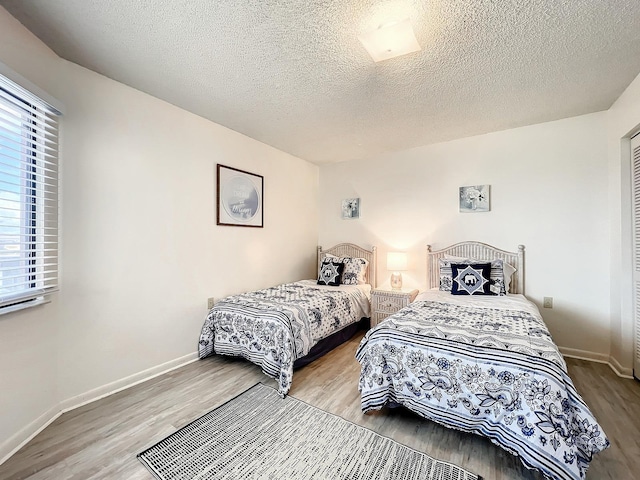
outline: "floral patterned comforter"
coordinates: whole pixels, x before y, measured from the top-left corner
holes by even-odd
[[[199,343],[199,357],[204,358],[214,353],[244,357],[262,368],[263,372],[278,381],[280,395],[285,396],[291,387],[294,361],[307,354],[312,347],[321,340],[364,317],[369,317],[370,301],[369,297],[370,285],[361,285],[330,287],[317,285],[314,281],[307,280],[228,297],[217,303],[210,311],[202,328]]]
[[[486,436],[494,443],[520,457],[525,466],[536,469],[552,479],[583,479],[594,454],[608,447],[609,441],[575,388],[567,373],[566,366],[536,307],[522,296],[490,297],[483,299],[454,297],[447,292],[429,292],[422,293],[414,302],[369,331],[360,344],[356,357],[361,364],[360,389],[363,412],[381,408],[388,404],[401,404],[420,415],[449,427]]]

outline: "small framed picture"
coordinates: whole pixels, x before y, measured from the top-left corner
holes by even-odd
[[[264,184],[262,176],[234,168],[218,164],[217,169],[217,225],[252,227],[262,228],[264,215],[263,208],[263,202]]]
[[[355,219],[360,217],[360,198],[351,198],[349,199],[344,199],[342,202],[342,219]]]
[[[464,186],[459,188],[459,212],[486,212],[490,211],[490,185],[478,185],[474,186]]]

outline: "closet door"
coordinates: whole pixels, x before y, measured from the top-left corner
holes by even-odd
[[[635,135],[631,140],[633,184],[633,263],[634,271],[633,275],[634,295],[634,339],[634,376],[640,379],[640,134]]]

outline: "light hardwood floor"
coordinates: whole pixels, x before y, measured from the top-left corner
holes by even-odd
[[[54,422],[0,467],[0,480],[123,479],[153,480],[152,476],[136,458],[136,454],[198,417],[259,382],[276,387],[275,382],[262,374],[259,368],[245,361],[216,356],[194,363],[63,415]],[[540,475],[525,469],[516,458],[481,437],[450,430],[420,418],[404,409],[385,410],[365,415],[361,413],[357,386],[359,366],[353,355],[363,334],[359,335],[320,359],[296,372],[290,395],[385,435],[439,459],[456,463],[490,480],[543,479]],[[611,440],[612,446],[595,457],[587,476],[588,480],[611,479],[622,480],[640,478],[640,381],[619,379],[606,365],[567,358],[570,373],[576,386]]]

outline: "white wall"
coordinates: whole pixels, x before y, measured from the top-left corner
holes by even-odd
[[[274,149],[77,66],[67,63],[63,73],[69,94],[64,99],[66,106],[63,181],[63,288],[60,295],[62,325],[61,338],[60,388],[62,398],[74,397],[91,388],[195,351],[208,299],[306,277],[313,272],[317,234],[317,167]],[[215,167],[218,162],[265,176],[265,229],[215,226]],[[288,253],[286,263],[277,255],[272,252]]]
[[[611,245],[611,320],[611,354],[618,369],[629,373],[633,365],[633,339],[634,335],[633,318],[632,254],[631,187],[630,135],[640,131],[640,74],[612,106],[607,113],[607,124],[609,172],[609,210]]]
[[[29,424],[54,408],[70,406],[174,362],[193,358],[206,310],[206,299],[307,277],[314,274],[318,220],[317,209],[318,167],[58,58],[0,7],[0,61],[65,103],[61,137],[61,188],[62,275],[60,292],[52,304],[0,318],[0,399],[0,456],[27,432]],[[215,167],[218,162],[265,176],[265,229],[215,226]]]
[[[343,240],[379,246],[379,283],[388,286],[390,272],[385,271],[386,251],[403,250],[410,252],[410,271],[403,273],[405,286],[425,287],[425,246],[431,243],[435,249],[463,240],[478,240],[512,251],[521,243],[526,247],[526,295],[541,307],[543,296],[554,296],[554,309],[540,309],[557,344],[576,353],[589,351],[592,357],[607,359],[609,352],[609,251],[607,188],[606,114],[604,112],[412,149],[359,162],[349,162],[324,166],[320,170],[320,243],[328,246]],[[458,213],[458,186],[491,184],[491,211],[486,213]],[[341,220],[340,215],[341,198],[361,197],[362,217],[357,220]]]
[[[0,316],[0,440],[0,461],[24,437],[35,431],[57,411],[58,397],[57,374],[58,349],[57,334],[60,322],[57,311],[57,299],[55,295],[52,303],[15,313]],[[30,34],[0,6],[0,61],[46,90],[49,85],[55,83],[55,76],[50,76],[48,72],[57,72],[61,64],[59,58]]]

